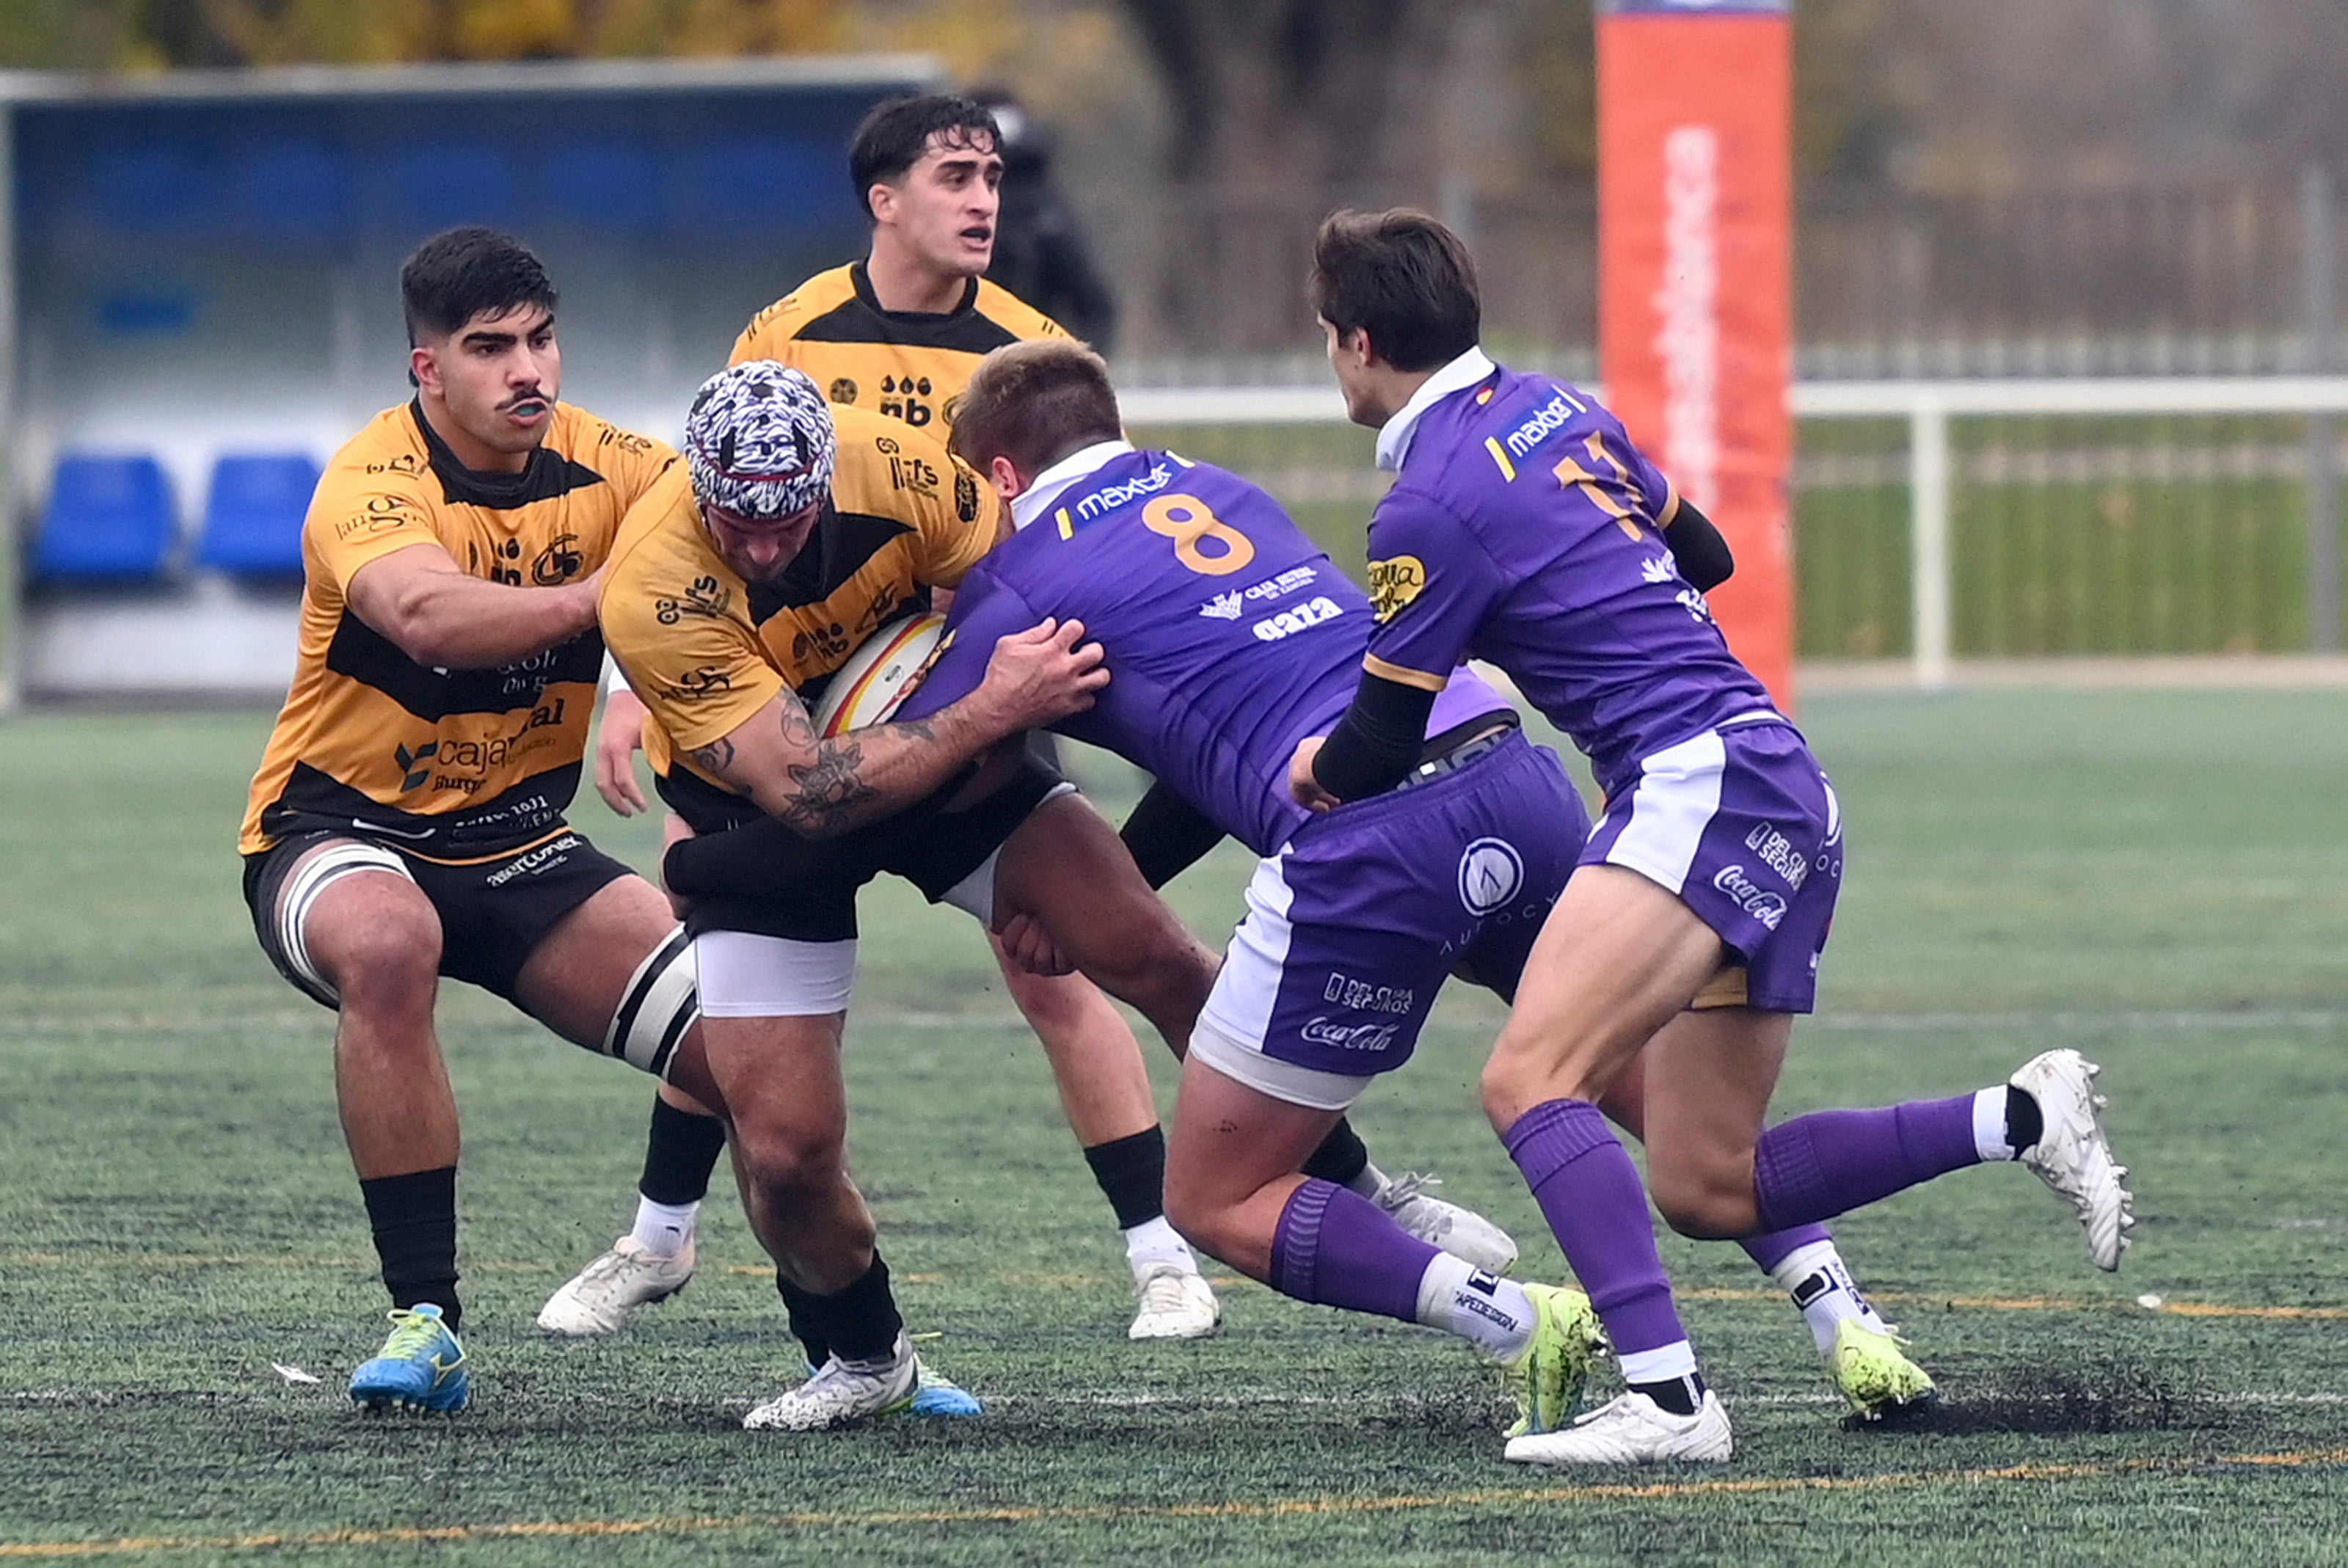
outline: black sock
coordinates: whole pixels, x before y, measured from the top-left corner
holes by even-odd
[[[1349,1121],[1341,1118],[1303,1167],[1303,1175],[1348,1187],[1370,1163],[1365,1145],[1351,1127]]]
[[[456,1168],[452,1166],[397,1176],[362,1180],[360,1184],[386,1284],[396,1307],[408,1308],[427,1302],[440,1305],[444,1321],[453,1331],[461,1321],[462,1310],[458,1295]]]
[[[2034,1146],[2044,1134],[2043,1114],[2034,1097],[2019,1088],[2009,1085],[2006,1092],[2005,1135],[2007,1143],[2017,1154]]]
[[[1676,1416],[1688,1417],[1695,1414],[1705,1391],[1705,1386],[1699,1373],[1691,1372],[1684,1377],[1652,1382],[1635,1382],[1629,1385],[1632,1390],[1650,1398],[1663,1409]]]
[[[868,1272],[844,1290],[831,1295],[800,1295],[787,1288],[783,1294],[794,1318],[794,1327],[818,1367],[823,1364],[811,1354],[818,1343],[826,1347],[827,1355],[848,1360],[872,1359],[889,1356],[904,1326],[890,1286],[890,1274],[884,1260],[876,1253]],[[808,1319],[814,1335],[798,1330],[797,1323],[802,1311]]]
[[[817,1304],[820,1299],[800,1289],[784,1277],[778,1270],[776,1278],[777,1289],[785,1305],[790,1331],[802,1344],[808,1365],[819,1371],[831,1356],[830,1344],[821,1326],[821,1309]]]
[[[1084,1148],[1083,1154],[1099,1187],[1110,1203],[1120,1229],[1126,1230],[1162,1217],[1166,1149],[1162,1129],[1155,1124],[1143,1132]]]
[[[645,1161],[639,1193],[652,1202],[675,1207],[701,1202],[707,1194],[712,1172],[725,1148],[725,1126],[719,1119],[685,1111],[656,1097],[648,1130]]]

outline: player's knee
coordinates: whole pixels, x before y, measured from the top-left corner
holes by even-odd
[[[826,1193],[841,1180],[844,1170],[844,1130],[807,1125],[800,1122],[738,1113],[732,1130],[744,1175],[773,1202],[804,1203]]]
[[[1486,1062],[1479,1078],[1479,1096],[1484,1111],[1494,1129],[1504,1135],[1522,1115],[1542,1099],[1520,1052],[1507,1049],[1505,1039]]]
[[[428,1005],[436,988],[443,939],[438,919],[429,905],[419,899],[386,902],[363,919],[347,920],[330,932],[311,931],[307,935],[311,951],[325,978],[336,988],[345,1007],[396,1006],[418,1003]]]
[[[1177,1169],[1169,1166],[1164,1183],[1163,1197],[1166,1219],[1187,1242],[1213,1256],[1223,1257],[1228,1250],[1221,1244],[1232,1211],[1214,1195],[1208,1185],[1188,1178]]]
[[[1726,1169],[1694,1169],[1650,1153],[1649,1191],[1659,1212],[1676,1233],[1696,1240],[1729,1240],[1754,1234],[1759,1228],[1749,1168],[1741,1180]]]

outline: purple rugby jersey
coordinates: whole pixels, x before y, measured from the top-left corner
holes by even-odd
[[[1639,759],[1738,716],[1773,708],[1768,692],[1730,652],[1701,595],[1680,574],[1660,531],[1678,505],[1674,493],[1611,413],[1571,387],[1544,377],[1509,372],[1475,353],[1437,374],[1458,389],[1436,397],[1407,432],[1396,483],[1375,511],[1368,533],[1372,592],[1378,624],[1369,645],[1369,669],[1388,678],[1426,686],[1470,655],[1505,669],[1529,700],[1589,755],[1599,787],[1612,799],[1635,778]]]
[[[1259,855],[1271,855],[1311,818],[1289,795],[1289,760],[1299,739],[1329,731],[1353,698],[1373,628],[1368,601],[1262,490],[1225,470],[1169,454],[1103,445],[1107,458],[1047,496],[1060,468],[1043,476],[1041,513],[983,557],[956,590],[945,651],[896,717],[910,720],[935,712],[979,684],[997,639],[1051,616],[1079,619],[1105,649],[1112,678],[1093,708],[1055,727],[1066,736],[1107,748],[1146,769]],[[1450,671],[1426,729],[1437,736],[1480,714],[1509,711],[1507,701],[1470,671]]]

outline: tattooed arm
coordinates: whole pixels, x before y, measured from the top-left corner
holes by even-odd
[[[784,690],[727,735],[686,755],[698,770],[753,799],[762,810],[809,838],[834,837],[914,804],[943,786],[958,769],[1000,739],[1085,710],[1108,677],[1098,644],[1078,646],[1082,624],[1047,622],[999,640],[982,683],[958,701],[915,722],[876,726],[823,740],[796,695]]]

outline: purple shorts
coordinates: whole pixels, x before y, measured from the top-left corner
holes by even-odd
[[[1335,1109],[1351,1101],[1373,1076],[1395,1069],[1410,1057],[1438,988],[1457,966],[1514,976],[1576,862],[1589,829],[1585,810],[1555,756],[1512,730],[1486,754],[1427,782],[1341,808],[1307,824],[1279,851],[1261,863],[1247,892],[1249,912],[1234,934],[1191,1047],[1216,1069],[1283,1100]]]
[[[1733,949],[1746,969],[1743,1002],[1768,1012],[1808,1013],[1814,1006],[1818,970],[1842,879],[1845,852],[1840,811],[1833,789],[1797,731],[1772,715],[1756,722],[1725,725],[1643,758],[1637,783],[1611,802],[1580,859],[1635,871],[1673,892]],[[1705,997],[1715,1004],[1739,998],[1714,991]]]

